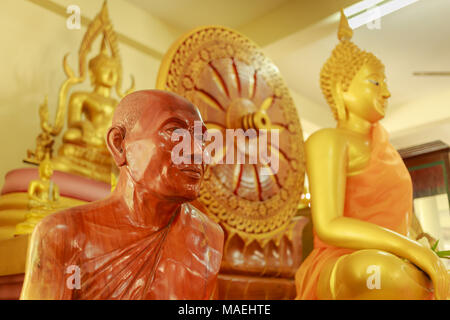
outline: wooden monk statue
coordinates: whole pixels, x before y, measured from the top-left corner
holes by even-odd
[[[203,141],[193,137],[194,125],[201,126],[201,133],[206,130],[197,108],[182,97],[165,91],[147,90],[129,94],[117,106],[112,123],[106,137],[107,146],[120,170],[117,187],[108,198],[82,206],[68,209],[46,217],[37,226],[33,234],[28,254],[25,281],[20,299],[210,299],[215,297],[216,282],[222,256],[223,232],[219,225],[186,202],[197,199],[205,168],[203,164],[175,164],[171,157],[173,147],[180,142],[172,140],[172,133],[178,129],[183,129],[191,135],[193,150],[188,156],[195,159],[204,148]]]

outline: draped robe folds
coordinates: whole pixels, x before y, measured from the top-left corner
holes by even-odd
[[[22,298],[31,299],[211,299],[215,295],[217,276],[221,262],[223,242],[223,233],[220,226],[189,204],[182,204],[179,211],[174,214],[168,225],[156,231],[143,227],[131,227],[118,214],[111,204],[97,204],[93,203],[55,214],[43,220],[33,233],[28,262],[32,264],[27,273]],[[80,277],[79,282],[81,287],[77,288],[76,276]]]
[[[410,227],[412,211],[412,182],[408,171],[402,159],[396,150],[389,142],[388,132],[378,123],[372,127],[371,136],[371,157],[365,169],[359,174],[347,177],[345,203],[343,216],[368,222],[391,230],[406,236]],[[355,251],[354,250],[332,246],[320,240],[316,233],[314,233],[314,249],[296,272],[297,299],[303,299],[308,300],[317,299],[317,286],[320,275],[327,262]]]

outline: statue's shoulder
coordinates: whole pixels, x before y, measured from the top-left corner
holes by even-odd
[[[46,242],[59,242],[61,245],[73,242],[72,240],[81,238],[84,222],[84,217],[90,214],[94,209],[91,203],[84,205],[65,209],[50,215],[41,220],[36,226],[33,235],[36,234],[35,237],[41,239]],[[79,241],[77,241],[78,245]]]
[[[346,142],[345,133],[341,129],[335,128],[326,128],[315,131],[307,140],[306,143],[306,148],[315,148],[344,143]]]
[[[80,100],[84,100],[90,97],[90,93],[86,91],[76,91],[71,94],[70,99],[71,101]]]
[[[39,261],[43,261],[50,266],[56,264],[64,264],[66,255],[72,252],[69,247],[70,245],[70,230],[68,220],[65,215],[63,215],[59,211],[46,217],[39,222],[34,229],[31,237],[30,244],[31,250],[36,253],[32,256],[37,256]]]
[[[41,220],[36,226],[34,231],[40,238],[51,239],[56,238],[61,235],[65,236],[67,232],[68,228],[68,217],[64,210],[50,215]]]
[[[208,216],[192,205],[188,203],[184,204],[187,212],[193,221],[191,226],[199,231],[204,233],[206,237],[210,240],[209,243],[215,248],[221,251],[223,246],[224,237],[224,233],[222,229],[219,224],[214,221]]]

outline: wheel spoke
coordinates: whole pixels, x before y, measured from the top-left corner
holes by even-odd
[[[210,94],[204,90],[196,88],[195,89],[200,99],[204,102],[209,106],[217,110],[221,111],[225,111],[225,108],[221,105],[219,101]]]
[[[222,76],[216,68],[212,63],[209,63],[209,65],[212,71],[213,71],[212,76],[213,74],[213,80],[215,83],[220,89],[228,98],[230,97],[229,93],[228,88],[225,81]]]
[[[248,78],[249,99],[253,99],[256,92],[257,80],[257,72],[255,69],[253,76]]]
[[[264,100],[259,109],[261,111],[266,111],[272,106],[275,99],[274,100],[274,96],[269,96],[271,97],[268,97]]]
[[[233,192],[236,196],[241,183],[243,170],[243,164],[238,165],[240,166],[236,165],[235,166],[233,178]]]
[[[235,62],[234,58],[232,58],[232,63],[233,71],[235,76],[236,82],[236,86],[239,96],[241,96],[241,83],[239,73],[237,69],[237,66]]]
[[[262,196],[262,190],[259,173],[257,166],[254,163],[253,165],[255,177],[256,186],[256,190],[258,194],[258,197],[260,201],[263,201]]]

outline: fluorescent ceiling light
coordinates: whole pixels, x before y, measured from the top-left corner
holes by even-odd
[[[372,7],[386,0],[364,0],[344,9],[344,12],[345,16],[350,17],[354,15]]]
[[[359,2],[354,5],[349,7],[344,10],[344,14],[348,17],[350,17],[349,21],[349,25],[352,29],[356,29],[362,25],[369,23],[413,3],[417,2],[419,0],[393,0],[387,1],[381,0],[366,0]],[[377,4],[383,2],[381,5],[374,7]],[[372,10],[366,10],[370,8]]]

